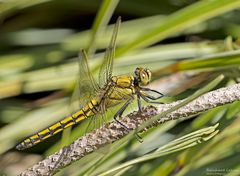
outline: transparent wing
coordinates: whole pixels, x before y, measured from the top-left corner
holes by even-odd
[[[79,74],[77,80],[75,89],[73,93],[74,96],[73,97],[72,102],[79,108],[83,106],[98,93],[99,89],[99,87],[90,71],[88,63],[88,58],[85,50],[82,50],[79,55]]]
[[[100,69],[99,76],[99,84],[101,88],[104,84],[106,84],[108,80],[112,75],[113,63],[113,59],[115,55],[116,42],[117,36],[121,21],[121,20],[120,16],[117,20],[110,43],[107,49],[106,50],[104,58],[102,65]]]
[[[101,127],[102,125],[107,123],[106,114],[106,110],[104,100],[102,100],[101,104],[99,106],[99,114],[97,114],[91,117],[89,117],[88,121],[89,121],[86,129],[86,133],[87,133],[93,130]]]

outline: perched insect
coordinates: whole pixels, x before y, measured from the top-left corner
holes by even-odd
[[[116,40],[118,31],[120,24],[120,17],[116,23],[111,41],[109,46],[106,51],[104,59],[99,74],[99,81],[97,84],[89,69],[87,55],[84,49],[81,53],[82,57],[80,61],[80,76],[79,80],[80,86],[80,104],[83,105],[81,109],[70,116],[35,134],[26,139],[18,145],[16,147],[17,149],[22,150],[31,147],[36,144],[56,134],[64,129],[80,122],[90,117],[100,115],[105,113],[108,108],[115,106],[122,103],[122,106],[117,112],[114,116],[114,119],[124,127],[128,128],[117,119],[121,117],[124,111],[131,102],[136,98],[137,98],[139,110],[140,112],[142,109],[140,98],[141,98],[147,102],[154,103],[152,100],[156,100],[162,97],[163,94],[155,90],[150,89],[142,86],[148,85],[151,79],[151,71],[146,68],[139,67],[135,69],[135,76],[128,75],[112,76],[113,63],[113,59],[115,54]],[[153,92],[156,96],[151,95]]]

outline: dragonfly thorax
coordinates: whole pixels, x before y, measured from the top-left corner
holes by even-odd
[[[140,67],[137,67],[135,70],[135,81],[138,85],[142,85],[143,86],[148,85],[151,79],[151,71],[149,69]]]
[[[118,76],[113,76],[111,79],[111,80],[113,84],[123,88],[129,88],[135,84],[133,84],[134,78],[132,76],[126,75],[122,75]]]

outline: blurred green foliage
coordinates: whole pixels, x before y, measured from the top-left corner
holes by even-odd
[[[60,134],[32,148],[22,152],[17,151],[13,148],[21,139],[46,127],[74,111],[71,106],[71,98],[78,75],[77,56],[80,48],[86,48],[91,56],[90,64],[92,72],[96,75],[102,59],[103,53],[109,42],[113,26],[118,16],[122,17],[122,23],[117,42],[116,56],[114,67],[114,74],[131,73],[136,66],[145,66],[153,70],[153,82],[150,86],[171,97],[171,101],[188,97],[208,83],[208,80],[224,74],[224,78],[216,88],[223,87],[239,81],[240,45],[240,10],[240,0],[218,0],[206,1],[184,0],[165,0],[161,1],[153,0],[146,1],[142,0],[105,0],[101,1],[93,0],[86,1],[82,0],[1,0],[0,5],[0,17],[1,21],[0,36],[0,150],[0,174],[15,175],[35,163],[41,158],[46,156],[84,134],[82,124],[71,130],[66,130],[63,134],[62,141]],[[231,104],[215,108],[186,121],[172,121],[152,129],[143,135],[144,142],[140,144],[134,139],[123,139],[98,152],[93,153],[61,171],[58,175],[97,175],[132,161],[137,158],[145,158],[147,153],[154,155],[154,151],[173,140],[197,130],[219,123],[220,132],[215,138],[194,147],[162,156],[157,156],[124,168],[116,174],[121,175],[194,175],[218,174],[217,169],[224,169],[222,175],[240,175],[240,160],[239,101]]]

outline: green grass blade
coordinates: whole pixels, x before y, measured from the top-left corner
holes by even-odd
[[[95,19],[92,27],[92,31],[89,44],[88,47],[88,53],[94,53],[95,51],[95,41],[97,37],[101,31],[106,26],[110,19],[119,1],[120,0],[104,0],[99,10]]]
[[[207,58],[201,59],[192,60],[180,62],[178,63],[180,71],[181,70],[186,70],[203,68],[216,67],[231,66],[240,65],[240,51],[236,50],[238,51],[231,51],[214,55],[212,58],[212,56]]]
[[[211,69],[216,70],[217,68],[219,69],[227,67],[231,67],[235,66],[240,65],[240,51],[238,50],[234,50],[236,51],[229,51],[221,53],[213,54],[202,58],[198,58],[190,60],[186,60],[180,61],[176,63],[172,64],[160,69],[153,74],[156,76],[160,76],[161,75],[174,73],[180,71],[190,70],[205,69]]]
[[[181,10],[171,15],[163,22],[153,30],[141,35],[140,37],[118,49],[116,52],[116,56],[119,56],[133,49],[142,48],[151,45],[177,33],[181,32],[186,29],[196,24],[198,24],[206,20],[232,10],[236,9],[240,7],[240,0],[213,0],[211,1],[200,1]]]
[[[217,123],[216,125],[199,130],[186,135],[175,140],[160,148],[154,152],[138,158],[132,160],[124,163],[120,165],[101,174],[100,175],[100,176],[104,176],[124,168],[138,163],[143,162],[160,157],[166,155],[179,151],[192,147],[202,142],[202,141],[206,141],[210,139],[215,136],[218,132],[219,131],[215,129],[219,126],[218,125]]]
[[[12,0],[14,1],[6,2],[8,1],[4,2],[1,2],[0,11],[0,17],[3,18],[10,14],[11,13],[20,9],[21,9],[32,6],[37,5],[41,3],[47,2],[48,1],[52,1],[50,0],[37,0],[33,1],[25,0],[17,1],[19,0]]]
[[[127,21],[123,21],[121,24],[121,29],[118,35],[118,40],[117,44],[119,45],[123,45],[127,43],[131,40],[135,39],[144,31],[148,31],[153,29],[157,27],[157,26],[156,22],[163,21],[165,16],[161,15],[156,15],[154,16],[146,17]],[[91,34],[91,30],[87,30],[72,35],[66,38],[62,43],[62,49],[66,51],[78,51],[80,46],[82,48],[87,48],[90,40]],[[105,32],[102,31],[96,36],[95,47],[99,49],[105,49],[108,45],[111,37],[110,32],[111,34],[114,27],[113,23],[106,28]]]

